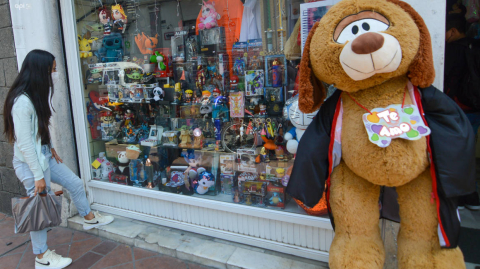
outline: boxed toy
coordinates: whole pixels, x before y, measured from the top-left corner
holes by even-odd
[[[245,79],[246,91],[246,96],[250,96],[263,95],[264,93],[264,70],[258,69],[260,70],[250,70],[246,71]]]
[[[220,53],[226,53],[226,44],[225,31],[224,27],[215,27],[210,29],[199,30],[200,47],[200,51],[203,56],[214,56]]]
[[[264,67],[263,58],[264,57],[260,55],[263,50],[262,39],[252,39],[247,41],[248,45],[247,46],[247,56],[248,54],[247,62],[247,70],[252,70],[263,69]]]
[[[234,173],[234,154],[224,154],[220,155],[220,165],[221,173],[224,175],[233,175]]]
[[[285,187],[280,184],[271,182],[268,185],[266,189],[266,193],[265,202],[267,206],[276,207],[284,209],[286,204],[287,204],[287,196],[285,191]]]
[[[245,172],[236,172],[236,181],[238,182],[237,185],[240,186],[243,182],[248,181],[255,181],[259,179],[259,177],[257,173]]]
[[[232,194],[232,189],[234,185],[234,176],[232,175],[228,175],[222,174],[220,175],[221,183],[221,189],[222,193],[227,194]]]

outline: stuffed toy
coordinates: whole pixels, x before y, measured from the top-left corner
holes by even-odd
[[[79,48],[80,54],[80,58],[85,58],[90,57],[93,55],[92,52],[92,48],[90,44],[91,44],[96,40],[99,38],[91,37],[90,31],[87,31],[87,32],[83,37],[79,35],[78,36]]]
[[[215,2],[206,1],[208,2],[203,1],[202,8],[202,17],[200,18],[200,22],[198,25],[199,30],[209,29],[213,28],[217,26],[217,20],[219,20],[221,16],[216,12],[215,7]]]
[[[288,100],[285,105],[284,112],[284,117],[290,121],[294,127],[292,128],[285,134],[284,139],[287,140],[286,148],[289,153],[293,154],[297,154],[298,143],[303,135],[306,129],[318,112],[317,110],[312,113],[304,113],[299,109],[298,100],[298,95]]]
[[[287,188],[288,193],[307,207],[314,207],[321,199],[325,190],[329,214],[335,233],[329,252],[329,268],[384,268],[385,252],[379,228],[379,218],[387,216],[385,209],[392,208],[390,201],[398,202],[400,222],[397,255],[399,268],[465,268],[462,251],[458,248],[460,221],[457,212],[457,197],[471,193],[475,188],[475,142],[472,128],[464,113],[450,98],[432,86],[435,75],[430,34],[422,18],[410,5],[398,0],[343,0],[333,6],[321,20],[314,25],[307,39],[300,66],[299,107],[305,113],[315,112],[321,106],[320,111],[306,130],[299,144],[295,162]],[[334,84],[338,90],[326,100],[326,91],[322,83]]]
[[[158,41],[158,34],[157,34],[153,37],[147,36],[142,32],[141,36],[139,33],[135,38],[135,41],[141,53],[147,55],[152,55],[154,54],[153,49],[157,47]]]
[[[111,6],[111,13],[114,21],[113,22],[113,30],[116,32],[120,32],[124,33],[124,32],[126,28],[127,21],[127,17],[122,6],[120,4],[116,4]]]
[[[105,36],[102,43],[103,47],[95,53],[97,57],[102,63],[109,62],[115,62],[122,61],[123,57],[123,40],[121,34],[117,33],[112,33],[112,34]]]

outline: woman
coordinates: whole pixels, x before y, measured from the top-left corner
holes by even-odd
[[[13,165],[17,176],[24,186],[28,195],[33,196],[45,191],[50,192],[50,181],[61,185],[68,190],[79,214],[85,218],[84,229],[87,230],[113,222],[113,217],[91,212],[81,179],[76,176],[63,162],[52,146],[49,128],[51,115],[51,98],[54,92],[53,86],[58,77],[55,58],[51,53],[41,50],[33,50],[27,54],[19,73],[7,95],[4,106],[4,132],[9,142],[14,143],[14,152]],[[35,268],[65,268],[73,261],[69,258],[65,258],[48,249],[47,242],[47,229],[30,232],[33,251],[36,255],[35,262]]]

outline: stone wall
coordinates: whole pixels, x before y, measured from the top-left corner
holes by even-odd
[[[13,152],[13,146],[7,142],[4,134],[3,107],[6,95],[16,76],[18,74],[17,61],[15,50],[9,4],[8,0],[0,0],[0,105],[0,190],[0,212],[11,215],[11,198],[17,196],[26,196],[25,190],[17,178],[12,166]]]

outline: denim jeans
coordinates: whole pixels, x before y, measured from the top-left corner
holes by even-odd
[[[67,189],[80,215],[83,217],[89,214],[91,210],[87,199],[82,180],[76,175],[63,163],[59,163],[52,157],[50,149],[46,144],[42,148],[42,152],[49,161],[49,168],[44,173],[44,178],[47,187],[46,190],[50,192],[50,183],[52,182],[60,185]],[[14,169],[17,176],[24,186],[28,195],[33,197],[35,190],[35,184],[34,177],[27,163],[21,161],[14,157],[13,162]],[[30,232],[33,253],[37,255],[43,253],[48,249],[47,242],[47,229]]]

